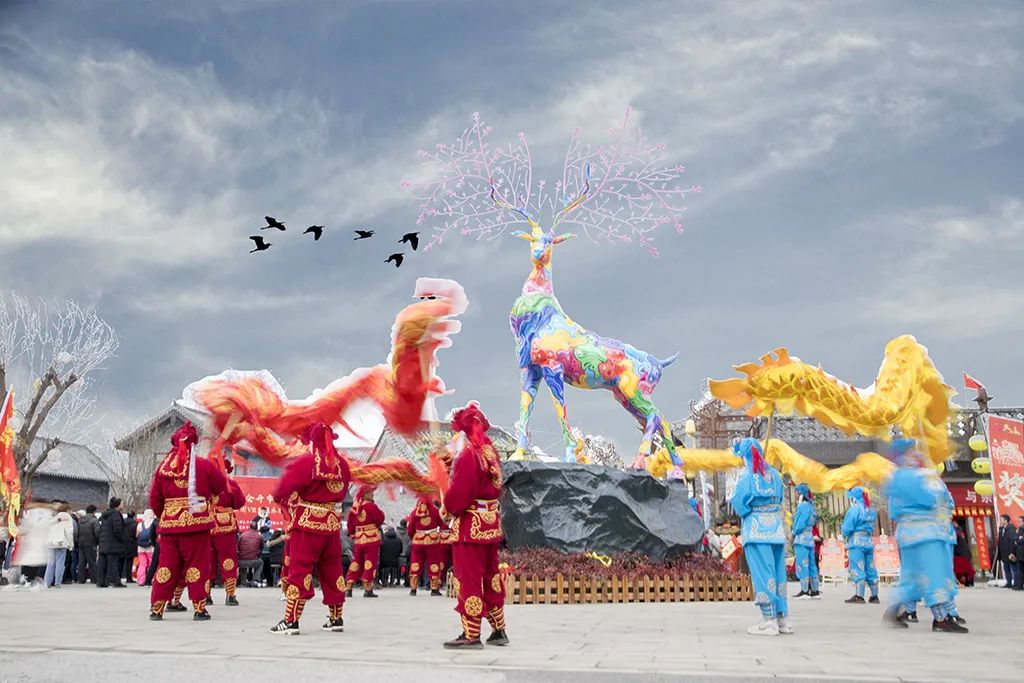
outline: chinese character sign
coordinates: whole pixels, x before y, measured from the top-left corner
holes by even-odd
[[[892,537],[885,535],[874,537],[873,541],[874,545],[874,556],[876,568],[879,574],[884,575],[897,575],[900,571],[900,559],[898,549],[896,544]]]
[[[840,577],[845,575],[847,563],[845,544],[841,539],[833,538],[829,538],[824,541],[821,549],[820,568],[820,574],[824,577]]]
[[[1024,514],[1024,421],[993,416],[988,417],[989,436],[989,452],[991,460],[995,503],[999,514],[1008,514],[1013,520]]]
[[[988,539],[985,527],[985,519],[976,516],[973,520],[976,542],[978,566],[987,571],[992,565],[989,553]]]
[[[284,529],[284,519],[279,506],[273,501],[272,492],[277,482],[277,478],[261,477],[235,476],[235,480],[239,485],[246,499],[246,505],[236,512],[240,531],[245,530],[249,524],[257,515],[260,507],[266,507],[269,511],[269,516],[274,529]]]

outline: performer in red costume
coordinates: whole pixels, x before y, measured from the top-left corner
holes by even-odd
[[[468,444],[454,459],[448,487],[443,500],[445,512],[453,517],[452,533],[455,538],[453,552],[455,580],[457,584],[458,600],[456,611],[461,615],[462,633],[443,646],[450,649],[481,649],[480,633],[482,616],[486,616],[493,630],[486,643],[503,646],[508,644],[504,614],[504,588],[498,565],[498,546],[503,537],[498,500],[501,492],[502,476],[500,459],[487,433],[491,426],[475,402],[454,413],[452,430],[465,434]]]
[[[210,533],[214,526],[210,503],[211,499],[227,490],[226,478],[215,465],[205,458],[196,458],[192,448],[198,441],[198,433],[189,421],[172,435],[172,448],[157,468],[152,483],[149,498],[150,507],[159,518],[160,557],[152,588],[150,620],[160,621],[178,583],[185,583],[194,608],[194,620],[201,621],[211,619],[205,608],[210,588],[211,548]]]
[[[353,583],[361,577],[364,598],[378,598],[373,589],[379,557],[382,537],[380,527],[385,521],[385,514],[374,502],[374,487],[365,485],[356,492],[354,503],[347,517],[346,525],[348,534],[353,538],[353,559],[349,567],[347,578],[347,595],[352,596]]]
[[[410,536],[409,579],[410,595],[416,596],[421,574],[426,570],[430,581],[431,595],[440,596],[441,574],[443,570],[443,550],[440,544],[440,529],[443,525],[439,510],[427,496],[419,496],[416,506],[410,514],[407,521],[407,530]]]
[[[237,482],[233,478],[233,464],[228,457],[224,461],[224,471],[227,476],[228,489],[223,493],[211,498],[215,526],[211,532],[211,579],[217,576],[218,569],[223,581],[226,594],[226,605],[235,607],[239,604],[236,595],[238,572],[238,524],[235,511],[242,508],[246,502],[245,496]]]
[[[314,596],[312,570],[316,568],[325,604],[328,608],[328,617],[322,628],[326,631],[343,632],[342,616],[345,594],[345,582],[342,574],[341,519],[340,506],[344,500],[350,479],[348,463],[337,452],[333,444],[336,435],[326,423],[316,422],[303,433],[301,440],[309,445],[309,450],[294,460],[284,472],[273,494],[274,499],[289,506],[291,513],[289,529],[286,600],[285,615],[279,623],[270,629],[272,633],[299,635],[299,621],[306,602]]]

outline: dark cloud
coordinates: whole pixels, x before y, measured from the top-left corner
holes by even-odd
[[[102,402],[112,421],[131,422],[168,404],[190,380],[230,367],[272,369],[293,396],[302,396],[357,367],[383,361],[393,315],[408,301],[416,275],[452,276],[464,283],[472,304],[453,348],[442,352],[440,371],[459,402],[479,397],[497,421],[511,427],[518,410],[518,376],[506,315],[530,267],[525,245],[513,239],[482,243],[451,240],[434,252],[412,254],[400,271],[382,263],[416,218],[416,204],[398,183],[417,172],[414,150],[456,137],[478,109],[493,124],[495,141],[528,132],[540,170],[555,168],[576,125],[595,141],[626,107],[706,191],[689,205],[686,237],[660,236],[661,260],[651,261],[639,247],[610,250],[578,240],[558,248],[553,266],[557,293],[570,316],[603,335],[620,337],[658,356],[681,354],[658,388],[656,400],[670,418],[682,417],[705,376],[728,376],[731,366],[781,345],[861,386],[870,383],[888,338],[907,331],[919,335],[950,380],[966,367],[1009,401],[1024,394],[1020,373],[1024,286],[1021,276],[1024,89],[1019,41],[1024,14],[1017,3],[901,5],[865,2],[846,13],[798,2],[557,6],[547,11],[461,3],[217,3],[134,3],[115,12],[96,12],[89,2],[61,5],[0,2],[0,207],[0,278],[26,294],[94,301],[124,335],[119,357],[105,373]],[[611,435],[629,455],[640,435],[607,394],[569,392],[569,417],[582,428]],[[295,227],[327,225],[321,242],[265,231],[274,248],[250,257],[248,240],[268,213]],[[541,397],[534,421],[536,443],[549,447],[560,439],[546,398]],[[373,241],[352,243],[351,229],[377,229]]]

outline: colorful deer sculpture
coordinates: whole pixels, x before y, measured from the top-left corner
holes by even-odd
[[[510,325],[515,338],[521,379],[520,415],[516,426],[518,442],[513,459],[523,459],[530,445],[528,426],[541,380],[548,386],[563,434],[566,461],[577,461],[583,447],[582,440],[573,435],[568,421],[564,388],[567,384],[580,389],[602,389],[611,391],[616,399],[641,425],[645,434],[633,466],[644,467],[644,457],[652,455],[655,434],[659,435],[675,462],[679,462],[675,452],[669,425],[653,403],[652,394],[661,378],[662,370],[675,362],[677,355],[661,360],[617,339],[602,337],[585,329],[566,315],[554,293],[551,269],[552,250],[555,246],[575,237],[571,232],[555,236],[554,230],[562,219],[578,206],[589,190],[589,183],[585,183],[585,189],[578,198],[559,213],[550,232],[546,232],[525,212],[507,204],[492,191],[492,200],[503,208],[520,214],[531,227],[531,233],[517,232],[512,234],[529,242],[533,268],[511,310]]]
[[[575,225],[594,242],[612,245],[637,241],[656,257],[652,233],[669,224],[681,233],[685,196],[701,192],[701,187],[678,185],[684,167],[663,163],[664,145],[650,143],[631,123],[628,109],[624,121],[610,129],[611,142],[594,147],[582,143],[579,128],[571,136],[561,178],[552,184],[534,179],[531,153],[524,133],[519,134],[517,143],[493,146],[486,140],[492,129],[477,115],[454,144],[439,143],[432,149],[418,152],[427,168],[426,180],[403,181],[403,186],[416,189],[421,209],[417,224],[432,223],[432,239],[425,250],[441,245],[451,233],[491,240],[527,222],[531,231],[512,233],[530,243],[533,269],[512,309],[510,323],[516,339],[522,387],[515,459],[525,458],[530,446],[528,426],[541,380],[549,387],[563,432],[566,461],[581,459],[583,442],[573,435],[567,420],[565,386],[609,390],[642,427],[645,436],[633,465],[641,468],[660,438],[676,465],[681,463],[675,451],[669,426],[651,399],[663,371],[676,357],[660,360],[621,341],[600,336],[583,328],[566,315],[554,294],[551,273],[552,248],[574,236],[554,232],[561,222]],[[555,216],[550,231],[543,230],[533,216],[548,211]]]

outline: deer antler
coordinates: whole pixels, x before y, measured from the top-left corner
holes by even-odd
[[[561,210],[557,215],[552,225],[552,233],[564,217],[581,205],[587,196],[590,190],[590,179],[591,167],[589,162],[586,162],[584,170],[584,187],[575,199]]]
[[[491,188],[490,197],[492,201],[497,206],[503,209],[515,212],[519,214],[528,222],[532,229],[539,230],[540,226],[529,214],[525,209],[519,209],[497,195],[497,189],[493,182],[493,178],[488,180]]]

